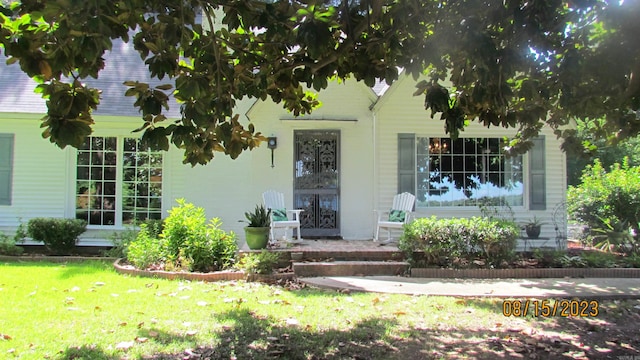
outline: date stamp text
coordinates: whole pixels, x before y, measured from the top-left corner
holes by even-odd
[[[528,316],[539,317],[597,317],[599,314],[599,302],[595,300],[563,299],[549,300],[551,299],[526,299],[524,300],[504,300],[502,305],[503,315],[507,317],[524,317]]]

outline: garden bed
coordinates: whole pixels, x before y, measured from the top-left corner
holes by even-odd
[[[117,273],[136,276],[169,279],[180,279],[184,280],[212,282],[219,281],[240,280],[255,281],[267,283],[274,283],[283,280],[291,280],[295,278],[294,272],[278,272],[271,274],[250,274],[240,270],[229,270],[206,273],[179,271],[149,270],[140,270],[131,265],[126,263],[123,259],[117,259],[113,264]]]

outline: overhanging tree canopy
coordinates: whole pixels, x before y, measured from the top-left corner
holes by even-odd
[[[168,149],[170,142],[185,151],[185,163],[207,164],[218,150],[235,158],[243,151],[257,146],[263,138],[251,124],[245,128],[233,112],[236,101],[246,96],[276,101],[295,114],[309,113],[318,102],[304,88],[325,89],[331,79],[353,77],[372,86],[378,78],[390,83],[398,78],[399,67],[416,78],[426,73],[430,80],[418,82],[416,94],[425,96],[425,107],[440,115],[448,132],[455,138],[469,121],[478,121],[487,126],[515,127],[520,131],[510,145],[513,152],[527,151],[529,140],[547,123],[566,139],[565,146],[576,146],[572,130],[561,130],[573,118],[605,118],[597,133],[617,140],[640,132],[640,52],[639,1],[573,0],[494,0],[440,1],[418,0],[254,1],[142,0],[26,0],[0,8],[0,46],[9,63],[17,62],[23,71],[40,83],[36,88],[47,100],[48,113],[43,119],[44,135],[59,146],[79,146],[91,132],[93,110],[99,106],[99,90],[83,86],[82,79],[96,77],[104,66],[103,54],[111,48],[114,38],[133,43],[152,76],[167,82],[159,87],[123,80],[142,115],[144,138],[152,147]],[[162,114],[172,96],[181,103],[181,118],[171,122]],[[195,20],[201,10],[204,24]]]

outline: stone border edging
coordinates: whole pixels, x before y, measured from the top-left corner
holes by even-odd
[[[164,279],[181,279],[193,281],[204,281],[209,282],[231,280],[244,280],[247,276],[244,272],[238,271],[224,271],[208,273],[175,272],[156,270],[143,270],[135,269],[134,267],[120,264],[121,259],[117,259],[113,264],[117,273],[137,276],[161,278]]]
[[[553,268],[531,269],[449,269],[427,268],[411,268],[410,273],[411,277],[426,278],[442,278],[446,279],[461,278],[483,279],[528,278],[563,278],[567,277],[576,278],[640,278],[640,268]]]

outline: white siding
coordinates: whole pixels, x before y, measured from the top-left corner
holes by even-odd
[[[42,139],[39,125],[38,116],[25,117],[18,114],[2,114],[0,133],[15,133],[14,149],[12,199],[12,205],[0,205],[0,228],[8,228],[10,232],[19,225],[19,219],[25,222],[34,217],[64,217],[64,211],[67,200],[64,191],[67,181],[67,156],[69,149],[61,150],[46,140]]]

